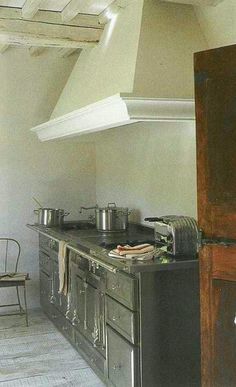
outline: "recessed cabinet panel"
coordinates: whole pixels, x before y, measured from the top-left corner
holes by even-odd
[[[114,387],[139,387],[138,374],[138,352],[137,348],[131,345],[114,331],[109,327],[107,327],[108,353],[108,377]]]
[[[215,386],[235,386],[236,380],[236,282],[218,280],[214,280],[213,285],[215,297],[215,303],[216,307],[214,344],[215,352],[214,374],[215,378],[214,383]]]
[[[226,79],[207,79],[206,84],[206,109],[207,131],[207,140],[206,147],[208,169],[205,171],[208,172],[208,193],[209,201],[216,204],[221,203],[236,203],[236,116],[235,94],[236,86],[236,77]]]

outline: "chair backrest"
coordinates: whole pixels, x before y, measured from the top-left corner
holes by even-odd
[[[17,272],[21,249],[19,242],[17,240],[10,238],[0,238],[0,273],[9,272]]]

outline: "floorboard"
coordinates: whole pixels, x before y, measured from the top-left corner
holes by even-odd
[[[7,387],[56,387],[65,386],[88,387],[104,387],[104,385],[99,379],[88,365],[71,345],[61,334],[41,311],[30,311],[30,324],[27,329],[24,318],[20,316],[0,317],[0,386]]]

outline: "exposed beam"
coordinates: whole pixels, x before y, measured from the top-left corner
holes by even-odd
[[[9,47],[9,45],[7,44],[0,44],[0,54],[3,54]]]
[[[211,6],[215,6],[224,1],[225,0],[162,0],[162,1],[174,3],[178,3],[185,4],[194,5]]]
[[[61,22],[59,23],[53,22],[42,17],[42,14],[36,16],[31,20],[25,20],[22,18],[20,10],[16,10],[11,11],[3,7],[0,7],[0,44],[8,44],[28,46],[54,47],[79,48],[93,47],[99,40],[104,28],[98,27],[79,26],[75,24],[66,25]],[[49,12],[50,15],[55,12]]]
[[[81,50],[77,49],[70,49],[66,48],[62,48],[58,50],[59,56],[63,58],[69,57],[71,55],[75,53],[77,53],[79,55],[81,52]]]
[[[33,22],[38,22],[51,24],[62,25],[78,26],[82,27],[93,28],[103,29],[104,27],[99,23],[98,16],[95,15],[79,14],[69,23],[63,22],[61,16],[61,12],[56,12],[39,10],[32,19]],[[4,19],[23,20],[22,13],[20,8],[15,8],[0,6],[0,17]]]
[[[25,19],[32,19],[37,12],[38,12],[41,1],[42,0],[25,0],[25,2],[22,8],[22,17]]]
[[[62,21],[65,22],[71,21],[73,19],[79,14],[79,11],[78,0],[71,0],[63,10],[61,14],[62,18]]]
[[[30,56],[35,57],[37,57],[41,55],[45,50],[45,48],[43,47],[30,47],[29,50]]]

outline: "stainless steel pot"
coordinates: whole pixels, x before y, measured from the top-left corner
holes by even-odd
[[[45,226],[50,227],[62,226],[64,222],[64,217],[70,214],[68,213],[70,212],[66,212],[62,209],[43,208],[39,208],[34,210],[34,213],[38,215],[38,220],[37,224]]]
[[[121,207],[117,207],[115,203],[108,203],[108,206],[103,208],[96,208],[95,211],[95,215],[96,227],[98,231],[105,232],[113,232],[124,231],[127,229],[128,225],[128,217],[130,213],[129,209],[127,208]]]

